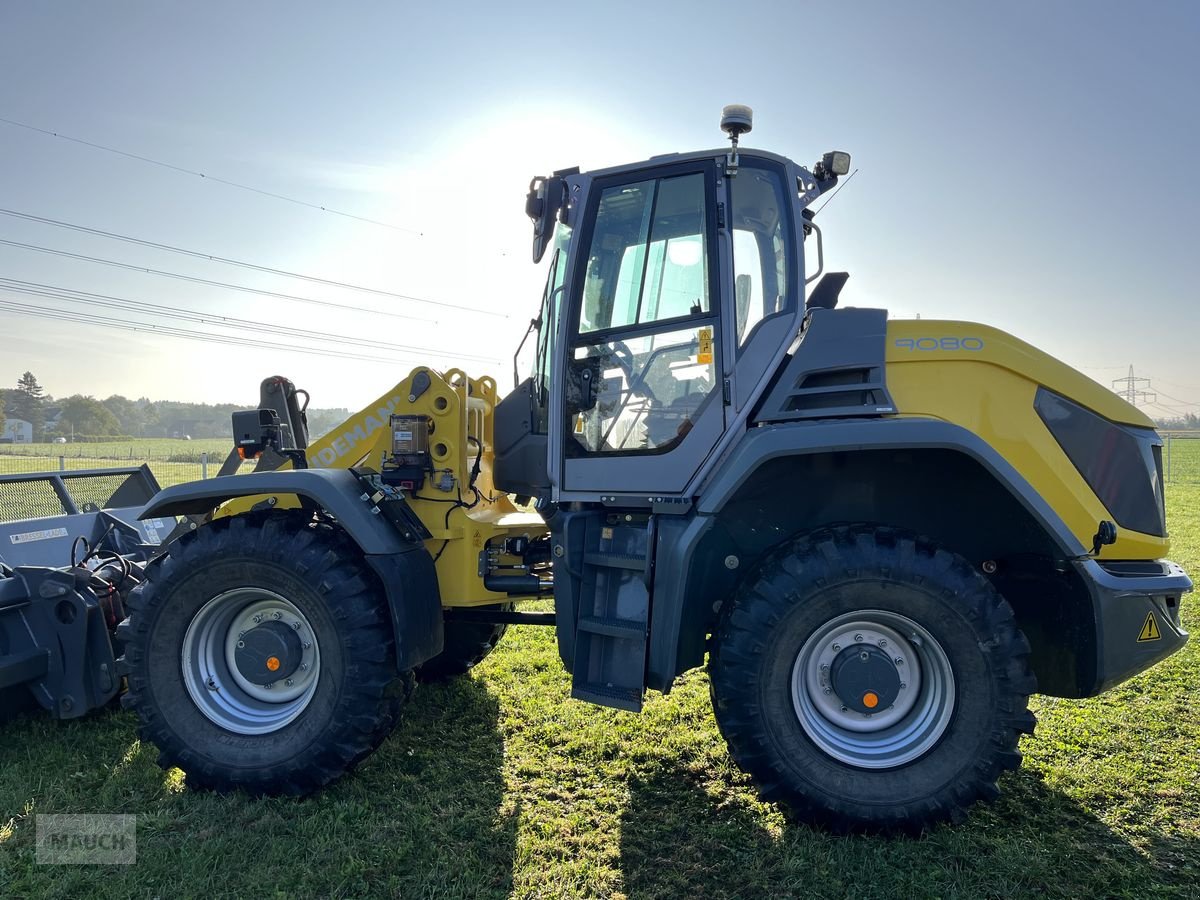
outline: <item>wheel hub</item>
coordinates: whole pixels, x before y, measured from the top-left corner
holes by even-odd
[[[901,679],[896,665],[891,657],[876,646],[856,646],[843,649],[834,660],[830,667],[830,683],[836,695],[846,707],[865,716],[886,710],[892,707],[900,692]]]
[[[241,636],[234,653],[235,665],[239,673],[250,682],[259,685],[265,685],[292,676],[300,666],[303,653],[302,643],[295,629],[274,620],[255,627]]]
[[[927,752],[937,743],[952,718],[955,699],[954,675],[944,650],[925,628],[905,616],[890,611],[865,609],[835,617],[816,629],[802,646],[794,662],[791,685],[793,705],[802,728],[817,747],[837,761],[860,768],[877,769],[902,766]]]
[[[215,724],[235,734],[264,734],[278,730],[296,719],[310,703],[320,679],[321,662],[319,643],[311,623],[299,607],[281,595],[260,587],[236,588],[215,596],[196,612],[185,634],[181,655],[181,667],[185,688],[198,709]]]

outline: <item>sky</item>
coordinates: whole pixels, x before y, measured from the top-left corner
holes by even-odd
[[[177,4],[11,0],[0,5],[0,117],[208,175],[202,178],[0,122],[0,208],[387,293],[374,293],[253,270],[0,214],[0,239],[119,262],[132,270],[0,244],[0,349],[0,385],[31,369],[50,393],[254,404],[260,379],[282,373],[311,392],[314,407],[361,407],[421,364],[511,379],[511,357],[537,305],[546,271],[531,263],[524,197],[531,177],[576,164],[585,170],[725,143],[717,125],[722,105],[742,102],[755,108],[754,131],[742,141],[810,164],[831,148],[849,151],[859,171],[822,214],[827,267],[852,273],[842,303],[888,308],[893,316],[985,321],[1027,340],[1107,385],[1133,367],[1159,395],[1152,415],[1200,411],[1196,244],[1200,189],[1190,166],[1200,154],[1200,4],[1188,3],[774,3],[439,4],[282,2]],[[149,274],[146,268],[321,301],[305,303]],[[25,293],[31,283],[118,298],[77,302]],[[235,338],[241,346],[166,335],[164,327]],[[128,301],[176,310],[201,321],[171,320]],[[275,334],[232,327],[218,316],[269,325]],[[59,311],[91,318],[86,324],[32,315]]]

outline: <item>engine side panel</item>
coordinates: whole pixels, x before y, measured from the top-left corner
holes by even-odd
[[[1154,423],[1133,406],[1060,361],[999,330],[971,323],[921,320],[895,320],[888,323],[887,358],[887,385],[902,415],[939,419],[961,427],[986,443],[1018,473],[1067,526],[1079,544],[1090,549],[1099,521],[1113,518],[1036,413],[1034,403],[1041,385],[1115,423],[1153,429]],[[1119,527],[1116,543],[1102,548],[1103,559],[1156,559],[1168,555],[1168,539]]]

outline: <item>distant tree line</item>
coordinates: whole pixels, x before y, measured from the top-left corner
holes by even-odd
[[[1186,429],[1191,430],[1200,429],[1200,415],[1189,413],[1184,415],[1170,418],[1159,418],[1155,420],[1157,425],[1161,428],[1168,429]]]
[[[31,371],[20,375],[15,388],[0,388],[0,438],[7,437],[6,420],[22,420],[31,424],[35,443],[63,438],[76,441],[121,438],[218,438],[231,436],[231,413],[252,407],[248,404],[214,404],[173,401],[153,401],[143,396],[134,400],[118,394],[102,399],[80,394],[57,399],[46,393]],[[320,436],[348,417],[349,410],[342,408],[308,410],[309,429],[313,436]]]

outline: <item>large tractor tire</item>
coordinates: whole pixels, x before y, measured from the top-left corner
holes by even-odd
[[[1029,643],[1015,625],[1011,607],[966,560],[913,535],[873,526],[849,526],[812,533],[773,553],[744,584],[723,614],[714,637],[709,666],[716,719],[737,764],[755,780],[765,798],[782,802],[801,820],[843,831],[918,831],[935,822],[959,819],[976,800],[996,798],[998,775],[1019,766],[1018,739],[1036,725],[1026,701],[1037,685],[1029,667]]]
[[[117,631],[125,646],[120,668],[129,680],[123,704],[138,713],[141,736],[160,747],[159,765],[184,769],[190,786],[220,790],[242,789],[255,794],[304,794],[323,786],[354,767],[383,741],[394,727],[414,682],[411,673],[397,673],[390,616],[380,587],[355,546],[334,526],[293,513],[226,518],[203,526],[170,545],[166,554],[148,568],[146,581],[128,598],[129,616]]]
[[[481,662],[492,652],[507,629],[507,624],[472,623],[457,621],[446,621],[444,625],[444,645],[441,653],[420,665],[416,670],[416,676],[419,681],[427,683],[447,680],[463,674]],[[511,611],[514,606],[511,602],[476,608],[486,610]]]

